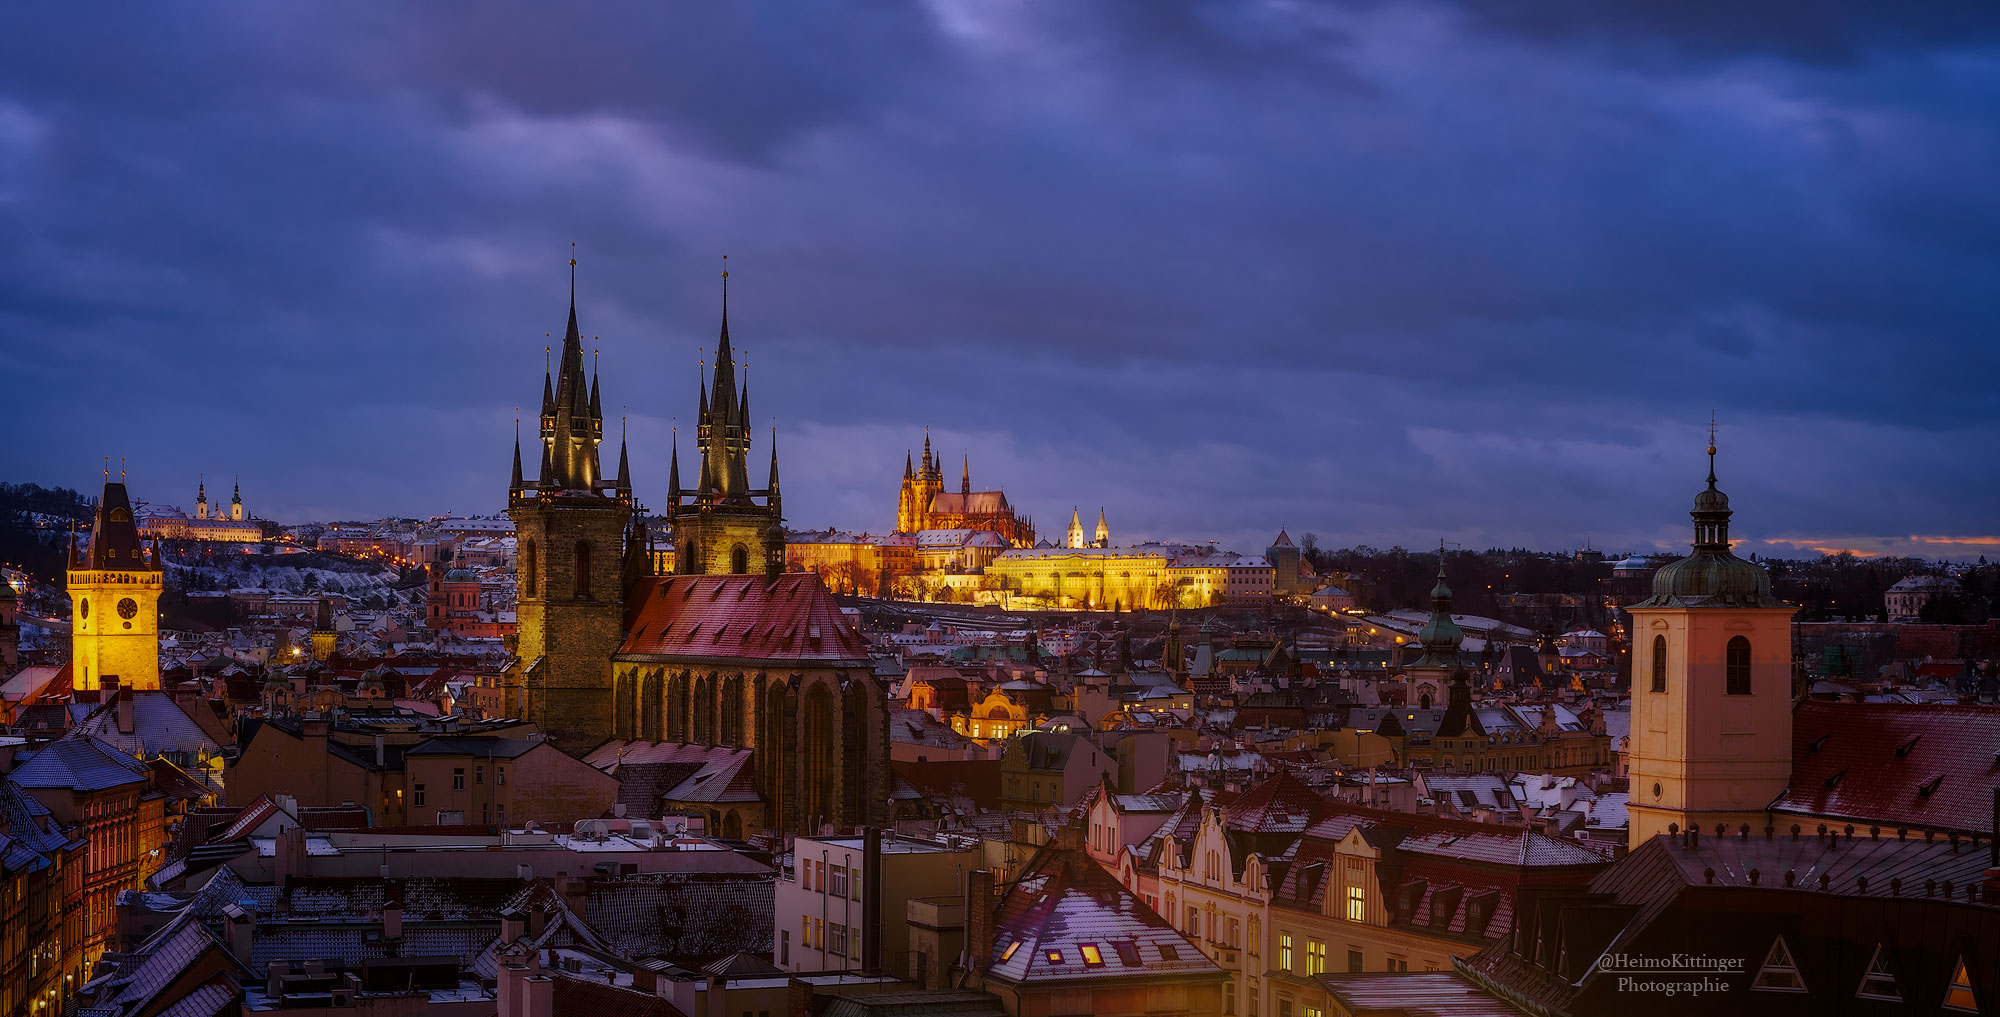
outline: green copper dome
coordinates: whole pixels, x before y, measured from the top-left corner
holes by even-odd
[[[1694,553],[1659,569],[1654,575],[1652,596],[1635,607],[1787,607],[1772,594],[1769,576],[1764,569],[1732,554],[1727,525],[1732,514],[1726,494],[1717,488],[1714,468],[1715,446],[1709,445],[1710,468],[1707,487],[1696,496],[1691,516],[1695,527]]]
[[[1417,634],[1423,653],[1417,662],[1417,666],[1454,666],[1457,662],[1457,654],[1464,637],[1463,631],[1454,621],[1451,614],[1451,591],[1447,585],[1444,567],[1441,560],[1436,584],[1431,592],[1434,612]]]

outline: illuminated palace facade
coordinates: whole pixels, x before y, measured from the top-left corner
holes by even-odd
[[[889,803],[887,702],[859,633],[848,623],[816,574],[787,574],[775,436],[766,486],[752,488],[747,464],[751,443],[747,385],[739,388],[725,309],[712,382],[702,382],[698,418],[699,471],[693,488],[682,487],[676,447],[670,453],[667,519],[673,531],[674,575],[655,576],[650,544],[635,503],[622,442],[616,478],[603,478],[597,452],[603,428],[597,379],[584,377],[573,292],[558,376],[544,379],[541,471],[532,483],[523,476],[518,438],[509,503],[518,536],[517,655],[507,680],[525,718],[539,724],[565,752],[581,756],[614,738],[699,746],[723,754],[742,753],[768,826],[787,832],[817,831],[821,825],[887,824]]]
[[[927,431],[920,466],[906,454],[906,465],[899,496],[896,532],[915,533],[928,530],[965,530],[997,533],[1014,547],[1031,547],[1035,542],[1035,532],[1032,520],[1015,514],[1003,491],[972,491],[969,473],[969,456],[963,461],[959,492],[943,491],[941,456],[934,455]]]

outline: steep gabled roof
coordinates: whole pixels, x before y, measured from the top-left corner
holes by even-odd
[[[1010,888],[998,908],[987,977],[1016,986],[1123,977],[1225,977],[1224,972],[1152,908],[1080,851],[1051,850],[1043,855],[1035,869]],[[1083,947],[1094,948],[1098,959],[1092,963]]]
[[[848,621],[815,573],[786,573],[770,580],[760,575],[694,575],[657,578],[640,599],[629,636],[618,652],[620,658],[669,661],[683,660],[770,661],[833,667],[872,667],[865,639]]]

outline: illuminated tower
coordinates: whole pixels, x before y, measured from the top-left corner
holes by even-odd
[[[604,434],[597,377],[584,378],[571,260],[572,288],[568,322],[555,378],[546,371],[540,423],[541,452],[538,479],[523,479],[517,435],[508,512],[516,527],[517,618],[516,671],[509,680],[519,688],[521,714],[557,739],[564,750],[583,753],[610,735],[611,714],[609,661],[624,637],[623,540],[631,510],[630,488],[602,478],[598,448]]]
[[[241,521],[245,519],[245,512],[240,493],[240,477],[235,483],[229,514],[230,521]]]
[[[18,597],[12,584],[0,577],[0,673],[11,675],[19,668],[19,650]]]
[[[683,497],[675,464],[667,510],[673,530],[678,574],[763,574],[774,577],[785,570],[785,537],[782,521],[775,429],[766,488],[753,489],[748,478],[748,455],[751,444],[747,380],[739,387],[728,327],[725,270],[723,311],[712,384],[699,392],[697,441],[701,459],[697,486],[691,500]]]
[[[157,543],[150,557],[143,551],[125,484],[108,480],[108,471],[91,533],[87,557],[79,558],[72,540],[67,573],[67,588],[72,600],[72,688],[79,692],[95,693],[114,678],[121,689],[156,690],[160,689],[158,612],[163,576]]]
[[[206,521],[209,517],[209,506],[205,491],[205,476],[198,480],[197,514],[195,518]]]
[[[1675,825],[1684,830],[1697,823],[1709,834],[1720,824],[1732,836],[1746,823],[1755,834],[1769,821],[1762,810],[1789,784],[1792,760],[1791,617],[1796,609],[1774,597],[1765,570],[1732,554],[1727,525],[1732,515],[1726,495],[1716,488],[1714,440],[1711,432],[1708,484],[1695,498],[1693,554],[1657,571],[1651,597],[1631,606],[1633,646],[1629,845],[1635,847]]]
[[[324,661],[331,657],[336,645],[336,631],[329,598],[321,597],[316,612],[314,625],[310,637],[314,660]]]
[[[1072,518],[1067,531],[1065,547],[1073,548],[1082,548],[1086,546],[1085,533],[1078,509],[1073,506]]]
[[[1110,546],[1110,537],[1104,509],[1101,507],[1093,538],[1093,546],[1102,548]]]

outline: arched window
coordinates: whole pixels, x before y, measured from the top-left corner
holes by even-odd
[[[1667,670],[1667,642],[1664,635],[1656,635],[1652,645],[1651,664],[1651,692],[1666,692]]]
[[[523,580],[522,596],[533,597],[537,595],[538,564],[537,557],[537,543],[531,539],[524,542],[520,555],[520,569]]]
[[[1726,681],[1726,693],[1732,695],[1751,695],[1751,644],[1744,636],[1737,636],[1730,639],[1726,647],[1725,675]]]
[[[741,544],[735,544],[731,552],[731,574],[748,574],[748,555],[746,547]]]
[[[574,596],[578,598],[586,598],[590,597],[591,559],[591,545],[586,541],[578,541],[575,548]]]

